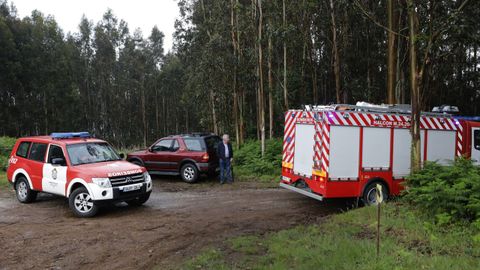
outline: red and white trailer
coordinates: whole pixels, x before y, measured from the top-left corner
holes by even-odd
[[[361,197],[366,204],[375,204],[376,183],[383,185],[384,196],[398,195],[402,189],[401,183],[410,172],[410,154],[411,150],[410,115],[408,111],[394,106],[375,106],[334,105],[330,106],[316,106],[303,110],[289,110],[285,116],[281,186],[319,200],[330,198]],[[421,152],[423,161],[435,161],[446,165],[459,156],[480,160],[480,123],[458,119],[446,114],[424,113],[421,118]]]

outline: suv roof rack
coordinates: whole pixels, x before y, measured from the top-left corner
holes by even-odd
[[[64,132],[60,133],[52,133],[49,135],[53,138],[51,139],[61,139],[80,138],[92,138],[92,137],[89,132]]]
[[[192,133],[187,133],[175,135],[169,135],[168,137],[180,136],[181,137],[201,137],[215,135],[214,133],[202,132],[190,132]]]

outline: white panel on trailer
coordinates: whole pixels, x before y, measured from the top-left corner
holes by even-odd
[[[411,135],[409,129],[394,129],[394,134],[393,157],[393,166],[392,171],[394,177],[401,177],[409,175],[411,162],[410,158],[411,150]]]
[[[312,168],[314,164],[314,155],[315,133],[315,126],[306,124],[298,124],[297,122],[295,133],[295,141],[294,162],[293,167],[294,173],[302,175],[309,177],[312,175]]]
[[[390,132],[391,132],[390,128],[363,128],[363,148],[362,167],[367,168],[388,168],[390,165]]]
[[[431,161],[435,161],[440,164],[447,165],[454,160],[455,156],[456,131],[434,130],[428,130],[427,151],[427,160]]]
[[[359,127],[341,126],[330,126],[330,157],[329,178],[357,178],[359,174],[358,170],[359,162]]]

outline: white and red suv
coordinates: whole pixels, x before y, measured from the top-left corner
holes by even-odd
[[[123,160],[121,155],[117,154],[109,144],[103,140],[92,138],[87,131],[76,133],[53,133],[49,136],[24,137],[17,140],[10,157],[7,172],[8,181],[13,184],[18,200],[23,203],[28,203],[35,200],[38,192],[44,192],[68,197],[70,209],[79,217],[90,217],[95,215],[102,204],[123,201],[131,205],[140,205],[148,201],[152,188],[151,178],[145,168]]]

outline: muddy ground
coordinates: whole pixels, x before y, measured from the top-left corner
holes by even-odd
[[[21,204],[16,201],[14,192],[9,190],[0,190],[0,269],[149,269],[154,268],[165,269],[178,268],[181,263],[206,247],[222,243],[228,238],[251,234],[260,235],[302,224],[320,223],[327,215],[344,210],[349,203],[345,201],[338,201],[322,203],[298,194],[278,188],[265,188],[253,183],[238,183],[220,186],[211,180],[203,180],[202,184],[186,185],[176,178],[154,178],[154,190],[150,199],[144,206],[136,208],[121,204],[102,210],[96,218],[82,219],[73,216],[64,198],[41,194],[37,202],[30,204]]]

